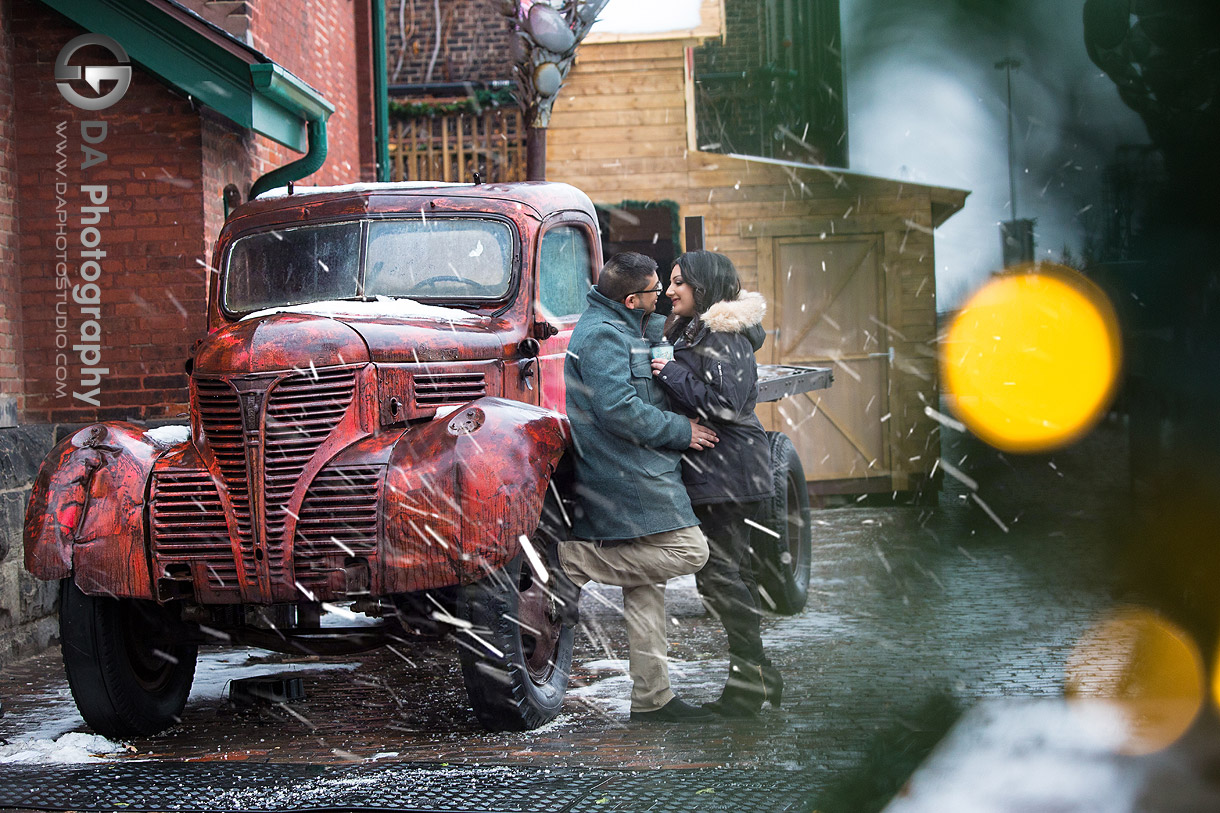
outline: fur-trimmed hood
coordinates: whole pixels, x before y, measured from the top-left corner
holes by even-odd
[[[700,318],[701,322],[714,332],[725,333],[745,332],[747,329],[761,325],[766,309],[766,301],[762,294],[742,290],[735,300],[716,302]]]

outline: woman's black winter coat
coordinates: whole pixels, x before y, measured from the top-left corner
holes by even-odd
[[[773,490],[768,439],[754,411],[757,400],[757,367],[754,355],[766,336],[761,325],[766,305],[761,294],[743,291],[736,300],[716,303],[697,321],[693,336],[681,335],[674,343],[674,360],[665,366],[658,377],[670,397],[674,408],[712,428],[720,439],[711,449],[683,453],[682,476],[692,504],[756,501],[770,496]]]

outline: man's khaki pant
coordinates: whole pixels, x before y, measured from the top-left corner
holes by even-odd
[[[622,587],[629,648],[629,671],[633,682],[631,711],[654,711],[672,700],[667,663],[667,634],[664,596],[666,580],[698,571],[709,558],[708,544],[698,525],[685,528],[641,537],[611,546],[581,541],[561,541],[559,547],[560,562],[571,580],[581,586],[590,581]]]

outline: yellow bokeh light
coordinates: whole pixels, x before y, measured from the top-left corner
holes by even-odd
[[[954,318],[941,345],[941,370],[950,408],[972,432],[990,444],[1005,451],[1032,452],[1048,450],[1069,443],[1087,431],[1106,410],[1114,391],[1121,360],[1117,321],[1109,301],[1098,287],[1074,270],[1051,264],[1038,264],[994,277],[970,298]]]
[[[1078,642],[1065,667],[1065,694],[1072,702],[1104,702],[1118,713],[1122,729],[1117,751],[1135,755],[1153,753],[1172,744],[1187,730],[1202,708],[1204,693],[1203,661],[1196,645],[1184,631],[1152,612],[1138,607],[1115,612],[1089,629]]]

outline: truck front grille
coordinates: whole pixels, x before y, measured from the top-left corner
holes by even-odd
[[[196,379],[200,418],[204,434],[213,453],[231,502],[244,553],[251,556],[248,566],[253,566],[253,553],[251,507],[240,406],[236,393],[224,379]]]
[[[374,556],[377,548],[378,528],[378,490],[384,471],[383,466],[354,466],[350,467],[329,467],[322,470],[313,481],[302,505],[297,525],[295,542],[297,577],[303,584],[317,585],[326,582],[330,573],[341,570],[346,558]]]
[[[416,373],[414,381],[415,401],[418,408],[432,408],[448,405],[460,405],[484,396],[486,392],[486,380],[483,371],[476,372],[454,372],[438,373],[424,372]]]
[[[315,373],[296,374],[282,380],[272,389],[266,409],[264,438],[265,448],[265,476],[266,536],[270,571],[274,582],[284,578],[284,549],[283,540],[291,495],[306,465],[344,416],[354,396],[356,369],[321,369]]]
[[[243,569],[249,578],[263,568],[273,584],[291,584],[284,542],[290,514],[289,501],[311,459],[344,417],[353,400],[358,368],[324,368],[268,378],[261,392],[266,398],[255,428],[243,426],[241,398],[260,388],[241,381],[245,395],[241,396],[227,380],[196,378],[200,419],[205,438],[213,454],[232,504],[241,543]],[[251,463],[261,459],[263,474],[261,493],[264,555],[259,559],[252,519]]]
[[[151,518],[153,555],[163,569],[176,564],[187,565],[198,571],[211,592],[237,591],[237,572],[224,513],[216,487],[206,470],[159,471],[154,477],[151,498]]]

